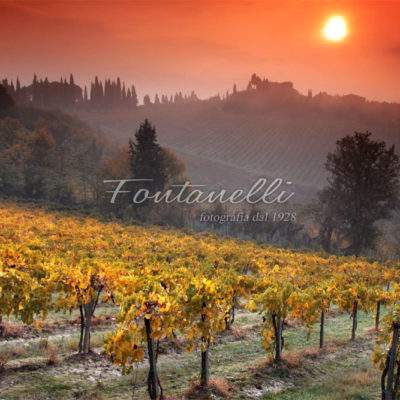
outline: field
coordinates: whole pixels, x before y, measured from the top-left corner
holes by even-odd
[[[51,211],[28,203],[2,202],[0,206],[0,315],[2,319],[0,345],[0,399],[109,399],[113,398],[158,399],[163,392],[164,398],[221,399],[376,399],[380,392],[380,368],[398,353],[395,341],[388,356],[387,349],[399,327],[399,267],[394,261],[371,262],[363,258],[329,256],[323,253],[276,248],[267,245],[208,234],[199,234],[149,226],[127,225],[115,220],[105,221],[76,212]],[[390,389],[400,375],[400,368],[387,364],[389,372],[385,388]],[[377,336],[374,314],[380,308],[380,328]]]
[[[296,193],[295,202],[309,201],[326,182],[326,173],[324,166],[328,152],[334,151],[336,141],[357,131],[370,130],[373,138],[383,140],[389,145],[395,144],[398,149],[399,143],[397,132],[399,125],[398,118],[389,113],[383,118],[380,113],[371,111],[374,107],[373,103],[366,105],[369,111],[353,110],[349,109],[345,114],[338,114],[333,111],[308,109],[305,113],[284,107],[273,110],[258,104],[259,108],[236,112],[223,108],[220,103],[198,102],[174,106],[139,107],[135,110],[80,110],[77,115],[83,120],[105,132],[109,138],[117,143],[126,145],[142,121],[147,117],[156,127],[160,144],[170,148],[186,165],[188,175],[194,184],[206,185],[211,189],[225,188],[230,190],[250,187],[259,177],[274,178],[281,178],[292,182]]]
[[[285,351],[282,364],[278,366],[268,363],[259,332],[261,316],[240,309],[230,332],[219,334],[210,352],[211,383],[215,384],[214,399],[223,398],[226,391],[234,399],[324,399],[328,400],[351,399],[379,399],[379,370],[370,362],[375,336],[373,329],[373,315],[362,313],[359,318],[359,335],[355,342],[350,342],[351,320],[348,314],[333,309],[327,319],[326,330],[326,347],[322,350],[318,349],[318,328],[307,342],[305,329],[295,325],[287,328],[285,338],[292,349]],[[148,399],[146,377],[148,366],[146,360],[138,364],[131,375],[122,376],[120,367],[113,366],[102,349],[102,337],[106,331],[114,327],[107,322],[116,316],[115,308],[103,305],[98,310],[97,317],[99,323],[93,332],[93,353],[86,357],[76,355],[78,340],[78,327],[71,322],[78,314],[53,314],[49,317],[47,329],[40,334],[13,332],[19,335],[25,335],[25,338],[10,338],[0,342],[0,354],[12,353],[12,357],[1,376],[0,399],[133,399]],[[187,353],[175,343],[165,342],[159,362],[160,379],[166,393],[179,399],[191,390],[189,381],[198,381],[200,361],[200,352]],[[55,357],[55,366],[49,360],[51,356]]]

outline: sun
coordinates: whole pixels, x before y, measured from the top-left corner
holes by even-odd
[[[323,34],[326,39],[332,41],[338,41],[342,40],[346,37],[348,32],[347,29],[347,25],[346,21],[343,17],[339,16],[333,16],[328,19],[323,29]]]

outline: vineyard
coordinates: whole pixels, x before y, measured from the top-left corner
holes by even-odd
[[[229,189],[247,186],[261,176],[276,177],[292,181],[296,188],[296,201],[301,201],[305,195],[307,199],[326,183],[326,172],[323,167],[327,153],[334,148],[336,140],[347,134],[352,134],[354,130],[370,130],[375,138],[399,146],[397,133],[399,125],[398,120],[387,114],[370,111],[365,114],[353,112],[339,118],[334,114],[324,111],[305,113],[287,111],[284,106],[277,110],[266,109],[262,112],[231,112],[214,105],[200,102],[173,107],[165,106],[124,110],[79,111],[78,116],[92,126],[99,128],[120,144],[125,145],[141,122],[147,117],[156,127],[160,144],[170,148],[187,166],[188,174],[195,184],[205,184],[214,189],[221,187]]]
[[[106,355],[100,360],[112,362],[115,366],[107,368],[112,377],[117,370],[130,377],[141,376],[144,383],[135,397],[129,393],[119,396],[107,395],[102,398],[182,398],[184,391],[170,383],[181,381],[198,361],[196,382],[187,378],[186,385],[194,399],[204,398],[214,386],[224,386],[217,396],[240,398],[270,398],[268,393],[255,394],[249,390],[236,393],[227,376],[236,374],[234,370],[225,371],[226,376],[213,376],[215,371],[221,371],[221,363],[233,366],[221,349],[236,353],[235,342],[243,342],[247,345],[246,354],[237,354],[239,362],[232,364],[238,369],[257,361],[251,368],[265,368],[273,374],[290,367],[290,356],[305,348],[314,348],[322,358],[332,347],[332,337],[341,337],[343,349],[338,352],[344,360],[357,349],[366,352],[376,366],[376,375],[382,374],[382,383],[373,389],[385,399],[394,399],[400,379],[398,348],[400,319],[399,294],[399,265],[391,261],[378,263],[359,258],[329,256],[321,254],[280,249],[241,240],[153,227],[125,225],[114,221],[102,221],[79,214],[47,211],[28,204],[20,206],[5,202],[0,204],[0,314],[3,321],[0,336],[11,323],[32,327],[42,337],[50,321],[61,320],[70,313],[76,317],[73,325],[78,339],[74,351],[83,360],[100,356],[92,350],[103,347]],[[7,339],[0,340],[0,371],[12,387],[12,354],[4,357]],[[171,367],[173,360],[191,364],[178,371]],[[366,336],[377,339],[373,353],[368,348]],[[348,332],[342,330],[346,315],[352,316]],[[98,319],[111,322],[98,333]],[[8,390],[0,386],[0,398],[20,398],[6,395]],[[297,383],[295,379],[282,387],[283,393]],[[110,388],[103,385],[100,392],[109,393]],[[66,346],[57,340],[51,347]],[[170,375],[168,371],[182,375],[179,379]],[[241,376],[240,387],[248,385]],[[23,395],[29,399],[27,388]],[[190,354],[199,354],[199,359],[195,358]]]

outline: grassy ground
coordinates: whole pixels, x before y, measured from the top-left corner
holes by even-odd
[[[348,315],[333,310],[326,322],[326,346],[322,351],[318,351],[319,329],[313,332],[308,342],[305,328],[297,326],[287,326],[284,333],[285,341],[290,347],[285,353],[284,359],[280,366],[269,363],[262,347],[259,331],[261,316],[244,311],[239,311],[232,331],[218,336],[210,352],[210,362],[213,393],[207,398],[214,399],[230,397],[234,400],[243,399],[306,400],[379,399],[379,372],[370,361],[375,337],[372,331],[373,317],[360,312],[356,342],[350,342],[351,320]],[[101,344],[104,335],[110,328],[115,311],[109,307],[101,307],[98,312],[99,322],[93,335],[92,342],[96,354],[86,358],[76,356],[79,326],[74,325],[75,314],[66,316],[50,315],[48,331],[38,335],[28,331],[25,338],[0,342],[0,355],[12,356],[0,377],[0,400],[17,399],[147,399],[146,386],[147,362],[139,363],[131,376],[122,376],[119,369],[111,365],[102,352]],[[186,353],[175,345],[164,343],[162,347],[162,355],[159,361],[159,374],[165,393],[173,399],[191,398],[200,400],[203,396],[191,389],[191,383],[198,381],[200,364],[200,352]]]

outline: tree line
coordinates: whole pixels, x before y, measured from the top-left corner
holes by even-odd
[[[164,190],[174,184],[181,184],[189,179],[184,176],[185,167],[172,152],[158,144],[156,128],[146,119],[135,132],[134,139],[119,149],[107,142],[101,134],[80,121],[59,112],[45,111],[33,108],[15,107],[13,99],[0,84],[0,194],[55,201],[64,204],[95,205],[122,218],[133,218],[149,222],[167,224],[182,227],[196,220],[196,208],[177,204],[154,204],[151,200],[139,205],[134,203],[129,195],[119,196],[117,204],[110,204],[110,197],[102,181],[129,178],[152,179],[151,185],[145,182],[130,188],[132,193],[142,189],[149,190],[150,194]],[[338,141],[335,150],[328,154],[325,166],[329,174],[327,187],[319,193],[317,201],[306,209],[314,221],[318,234],[314,238],[304,232],[300,223],[249,224],[249,232],[238,231],[244,224],[230,224],[226,234],[237,236],[244,234],[253,238],[265,236],[269,242],[278,236],[280,243],[287,241],[296,246],[312,247],[318,245],[328,252],[360,255],[369,249],[374,249],[381,234],[378,222],[391,217],[399,205],[400,177],[400,162],[393,146],[387,146],[385,142],[373,140],[369,131],[348,135]],[[220,208],[219,213],[229,212]]]
[[[0,109],[0,194],[4,196],[12,196],[56,202],[62,204],[73,204],[79,201],[97,201],[99,197],[99,178],[95,174],[108,150],[105,139],[101,133],[92,129],[84,123],[72,117],[57,111],[46,111],[30,107],[15,106],[10,96],[1,96],[2,89],[0,85],[0,103],[8,104],[6,108]]]
[[[139,99],[134,85],[128,86],[119,77],[115,80],[107,78],[103,81],[96,76],[89,86],[81,87],[75,83],[73,74],[70,74],[69,80],[62,76],[59,81],[50,81],[47,77],[39,79],[35,73],[31,85],[22,86],[18,77],[15,82],[6,78],[1,80],[1,84],[17,104],[24,105],[31,105],[48,108],[80,106],[106,107],[110,108],[115,107],[137,107],[139,103]],[[164,95],[155,94],[153,101],[149,95],[144,95],[142,102],[144,106],[167,104],[180,104],[199,100],[194,91],[188,95],[178,92],[174,95]]]
[[[69,79],[61,77],[59,81],[51,81],[46,77],[40,80],[35,73],[31,84],[26,86],[22,86],[18,77],[15,84],[7,79],[2,79],[2,84],[17,104],[31,104],[40,107],[63,107],[72,106],[78,104],[84,104],[96,106],[100,105],[111,106],[120,106],[124,105],[136,107],[138,102],[135,86],[127,87],[125,82],[121,82],[120,77],[115,80],[107,79],[103,82],[96,76],[88,91],[87,85],[83,89],[75,83],[74,77],[71,73]]]
[[[0,195],[55,202],[63,206],[96,208],[105,213],[115,215],[121,218],[133,218],[150,222],[184,226],[185,213],[189,211],[174,204],[153,206],[150,201],[135,207],[131,198],[125,196],[115,205],[110,205],[110,197],[103,180],[131,178],[139,178],[154,179],[149,188],[151,192],[164,189],[175,183],[182,183],[187,179],[184,175],[185,166],[172,152],[158,144],[155,127],[146,119],[136,131],[133,139],[124,146],[118,147],[108,141],[106,137],[83,122],[59,111],[47,111],[33,107],[17,106],[1,84],[0,86]],[[147,188],[145,184],[132,190]]]

